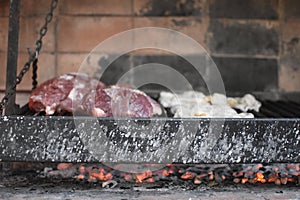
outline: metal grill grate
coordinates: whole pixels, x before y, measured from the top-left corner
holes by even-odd
[[[273,101],[268,100],[264,101],[260,101],[262,102],[262,107],[261,107],[259,112],[251,111],[251,113],[253,113],[255,117],[260,118],[295,118],[300,117],[300,104],[290,101]]]
[[[256,117],[254,118],[299,118],[300,116],[300,104],[292,101],[285,101],[281,100],[277,101],[266,100],[262,101],[262,106],[259,111],[260,112],[252,111],[248,111],[251,113]],[[28,108],[28,104],[27,104],[21,108],[18,112],[17,115],[33,116],[34,115],[43,115],[43,113],[36,113]],[[172,117],[172,113],[171,115],[168,109],[167,111],[168,117]],[[70,115],[68,114],[66,113],[66,115]]]

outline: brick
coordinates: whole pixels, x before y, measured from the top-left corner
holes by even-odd
[[[60,14],[75,15],[131,15],[132,6],[131,1],[132,0],[100,0],[102,1],[96,0],[84,0],[86,1],[78,0],[64,0],[59,3]]]
[[[89,52],[101,42],[106,39],[113,35],[132,28],[132,20],[128,17],[82,17],[74,16],[72,17],[66,16],[60,18],[58,25],[58,50],[62,52]]]
[[[0,28],[1,26],[0,33],[0,52],[7,51],[8,34],[8,18],[1,18],[0,16]]]
[[[300,91],[300,55],[300,26],[299,21],[292,21],[294,22],[289,21],[289,22],[284,23],[282,27],[282,54],[280,58],[280,65],[281,63],[279,79],[280,88],[286,91]]]
[[[0,71],[2,72],[0,76],[0,90],[4,90],[5,88],[6,72],[7,55],[7,54],[3,52],[0,52]]]
[[[46,53],[42,53],[39,58],[38,65],[38,82],[41,83],[53,77],[55,72],[55,62],[54,55]],[[32,70],[30,67],[30,71],[26,73],[21,83],[17,86],[17,90],[28,91],[30,91],[32,87],[32,78],[31,80],[32,74]],[[6,76],[6,53],[0,53],[0,57],[1,61],[4,60],[1,63],[1,71],[3,72],[0,77],[0,90],[5,90]],[[28,54],[24,53],[19,53],[18,65],[17,74],[20,72],[28,58]]]
[[[20,12],[21,16],[44,16],[45,18],[46,14],[50,11],[51,2],[53,1],[49,0],[23,0],[21,1]],[[54,15],[56,15],[58,9],[56,8],[55,12],[54,10]],[[60,0],[58,3],[58,5],[62,3]]]
[[[204,76],[207,74],[201,74],[186,60],[180,56],[171,54],[169,55],[134,55],[130,58],[132,62],[132,66],[135,67],[146,64],[150,64],[150,65],[146,66],[151,68],[151,63],[155,63],[164,65],[175,70],[168,73],[159,70],[152,73],[156,76],[152,77],[154,75],[145,74],[145,77],[150,79],[153,83],[157,82],[153,80],[161,79],[162,80],[167,79],[171,85],[170,87],[176,88],[182,90],[187,90],[186,88],[188,87],[185,83],[180,80],[174,82],[170,82],[171,78],[174,72],[178,73],[183,76],[188,83],[193,87],[193,89],[201,91],[206,92],[206,85],[203,79],[202,75]],[[165,90],[164,86],[171,90],[171,88],[166,87],[169,85],[149,84],[142,87],[143,90],[157,90],[155,91]],[[209,61],[202,57],[198,55],[197,57],[194,57],[202,62],[202,66],[207,66]],[[141,79],[141,77],[133,77],[134,82]],[[188,57],[192,59],[193,57]]]
[[[134,0],[134,14],[140,16],[201,16],[201,15],[203,11],[203,4],[206,2],[203,0],[176,0],[172,1],[166,0]]]
[[[0,0],[0,17],[5,17],[9,16],[9,9],[10,1],[8,0]]]
[[[57,74],[55,75],[60,75],[72,72],[78,72],[80,68],[81,63],[82,63],[88,54],[83,53],[79,54],[63,53],[59,53],[57,57]]]
[[[281,89],[286,92],[299,92],[300,90],[300,70],[296,70],[288,66],[282,65],[280,66],[279,75],[279,83],[280,89]]]
[[[282,49],[281,54],[282,52],[281,58],[281,62],[285,65],[296,70],[299,69],[300,71],[300,25],[299,21],[295,21],[291,22],[287,22],[283,24],[281,28],[282,32]]]
[[[141,78],[139,77],[133,77],[129,71],[135,67],[143,64],[152,63],[158,63],[163,64],[169,66],[173,68],[185,77],[195,89],[204,91],[206,87],[202,77],[185,59],[179,56],[175,55],[147,55],[127,54],[123,55],[114,61],[104,72],[102,67],[108,60],[104,57],[98,54],[94,54],[89,60],[89,67],[84,71],[92,76],[97,77],[102,73],[101,81],[109,85],[117,83],[124,74],[128,72],[126,81],[130,83],[136,78]],[[59,54],[58,59],[58,74],[62,74],[70,72],[77,72],[81,63],[88,54]],[[156,85],[148,85],[142,89],[161,90],[163,87]],[[164,78],[169,75],[164,75],[160,74],[160,76]],[[204,59],[201,61],[206,62],[206,60]],[[203,63],[204,67],[207,63]]]
[[[243,19],[278,19],[278,1],[280,0],[259,0],[261,1],[253,0],[224,0],[220,1],[216,0],[210,0],[209,12],[210,17],[215,18],[220,18]]]
[[[39,1],[37,0],[29,0],[27,1],[21,1],[21,9],[20,7],[21,13],[20,21],[19,38],[19,49],[22,51],[27,51],[26,47],[35,48],[35,42],[39,35],[39,31],[41,27],[44,23],[46,14],[50,7],[49,6],[50,1],[46,0]],[[8,16],[9,10],[9,1],[1,0],[0,2],[0,51],[7,51],[8,26],[8,17],[1,17],[2,16]],[[54,19],[48,27],[48,32],[43,42],[43,51],[54,51]],[[33,18],[21,17],[25,15],[26,16],[36,16]],[[37,18],[36,15],[43,15]]]
[[[44,17],[21,17],[20,19],[19,40],[19,50],[23,52],[27,52],[27,48],[35,49],[35,43],[39,36],[40,29],[44,23]],[[43,44],[42,51],[51,52],[55,51],[54,50],[54,23],[55,17],[52,22],[49,24],[47,33],[45,37],[43,39]],[[8,18],[0,18],[0,51],[7,51],[8,35]]]
[[[35,43],[39,36],[40,29],[44,23],[44,17],[22,17],[20,20],[19,44],[19,51],[26,52],[27,52],[27,48],[31,48],[31,50],[35,50]],[[43,40],[42,52],[54,52],[55,41],[54,36],[54,29],[55,31],[54,25],[54,21],[53,21],[49,24],[47,33]]]
[[[128,55],[124,55],[119,58],[112,63],[104,70],[103,66],[109,63],[109,59],[104,55],[95,53],[91,54],[85,54],[58,54],[58,66],[57,71],[58,75],[73,72],[79,72],[88,74],[92,77],[99,78],[101,77],[101,81],[108,85],[117,83],[120,77],[129,70],[131,66],[129,57]],[[86,58],[85,67],[81,66]]]
[[[300,11],[299,13],[300,7],[300,1],[298,0],[281,0],[283,4],[283,15],[285,19],[300,19]]]
[[[223,79],[226,91],[227,92],[237,92],[242,93],[258,91],[262,92],[273,91],[278,89],[278,64],[276,59],[267,59],[245,58],[234,58],[216,57],[212,57],[219,70]]]
[[[130,72],[128,71],[132,68],[133,64],[131,58],[129,54],[124,54],[119,57],[114,61],[104,70],[101,66],[101,65],[108,64],[108,63],[110,59],[108,59],[102,56],[100,58],[102,59],[98,59],[98,69],[96,75],[97,73],[98,79],[100,76],[99,74],[101,74],[101,79],[100,80],[104,82],[105,84],[110,85],[116,84],[125,73],[127,73],[125,79],[126,83],[131,83],[131,82],[133,78]]]
[[[44,18],[42,17],[34,17],[36,18],[28,17],[24,17],[20,18],[19,40],[19,51],[26,52],[27,52],[27,48],[31,48],[31,50],[35,50],[35,43],[39,36],[39,32],[41,27],[44,22]],[[0,30],[0,51],[7,51],[8,35],[8,18],[0,18],[0,27],[2,27]],[[54,23],[51,23],[48,28],[47,34],[46,35],[43,39],[43,44],[42,51],[49,52],[53,52],[54,50]]]
[[[20,10],[20,16],[38,16],[36,15],[44,16],[48,13],[50,9],[50,5],[51,1],[47,0],[24,0],[26,1],[21,1]],[[10,1],[8,0],[0,0],[0,17],[8,17],[9,15],[9,11]],[[59,4],[61,3],[60,1]]]
[[[207,30],[208,23],[206,19],[201,19],[198,17],[136,17],[135,19],[134,17],[134,22],[135,28],[146,27],[159,27],[166,28],[178,31],[187,35],[198,42],[199,43],[205,48],[206,48],[205,39],[205,34]],[[191,51],[193,50],[186,49],[186,53],[196,53]],[[169,41],[167,37],[165,41]]]
[[[243,22],[226,20],[224,21],[216,20],[212,20],[210,24],[207,37],[210,49],[214,53],[227,54],[250,55],[250,56],[257,55],[277,56],[279,49],[278,23],[260,22]]]

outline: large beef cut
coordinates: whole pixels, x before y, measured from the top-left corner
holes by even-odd
[[[29,108],[37,112],[45,111],[46,115],[51,115],[62,112],[77,113],[101,117],[151,117],[154,115],[160,115],[162,112],[160,105],[143,92],[126,85],[118,85],[107,87],[102,83],[83,74],[68,74],[50,80],[42,84],[31,93],[29,101]]]
[[[119,117],[150,117],[154,115],[161,115],[162,111],[160,105],[144,93],[138,90],[120,86],[112,86],[104,89],[99,89],[88,94],[83,103],[83,107],[84,107],[86,111],[90,112],[91,115],[99,117],[112,117],[110,116]]]
[[[106,86],[99,81],[96,80],[89,77],[85,74],[77,73],[73,73],[71,74],[67,74],[54,78],[43,83],[34,90],[32,92],[29,98],[29,108],[37,112],[45,111],[46,115],[52,115],[57,112],[58,114],[62,111],[72,112],[79,107],[81,103],[85,96],[94,88],[103,88]]]

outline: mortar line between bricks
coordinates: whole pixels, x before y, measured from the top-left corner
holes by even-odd
[[[56,51],[60,54],[76,54],[74,55],[78,54],[76,55],[81,54],[90,54],[88,53],[97,54],[101,54],[100,50],[99,52],[95,51],[94,52],[86,51],[71,51],[65,50],[67,51]],[[134,53],[136,51],[133,51],[128,53],[129,54],[133,53],[132,54],[143,55],[171,55],[168,53],[172,53],[173,52],[168,52],[164,54],[158,53],[152,52],[154,53],[143,53],[145,52],[138,53]],[[120,53],[117,51],[113,52],[111,53]],[[194,55],[192,54],[187,54],[190,55]]]
[[[283,31],[282,30],[284,22],[283,21],[283,4],[282,0],[279,0],[278,12],[279,16],[279,44],[278,42],[279,48],[279,53],[278,51],[279,57],[279,61],[282,55],[282,49],[283,45],[282,47],[283,41],[282,42],[283,38],[283,33],[282,33]]]
[[[130,67],[129,66],[130,74],[130,84],[133,85],[134,81],[133,70],[135,66],[134,67],[133,56],[131,55],[129,55],[129,59],[130,65],[129,63]],[[135,25],[135,21],[134,6],[135,0],[131,0],[131,27],[132,29],[136,28]],[[134,35],[132,35],[131,40],[132,46],[134,46]]]
[[[44,50],[42,49],[39,55],[44,54],[49,54],[54,55],[55,54],[55,50],[50,51],[48,50]],[[22,54],[23,53],[28,55],[28,51],[27,51],[23,49],[21,50],[20,50],[17,52]],[[7,51],[2,51],[5,53],[7,53]],[[25,48],[29,48],[31,47],[27,47]]]
[[[279,0],[278,10],[279,20],[279,24],[278,33],[279,35],[278,40],[279,38],[278,45],[278,66],[277,73],[278,81],[277,79],[278,88],[279,92],[281,90],[280,81],[280,71],[282,66],[281,65],[281,59],[283,52],[282,53],[283,43],[283,32],[282,27],[283,29],[284,22],[283,20],[284,16],[283,11],[284,13],[284,7],[283,0]]]
[[[227,54],[214,53],[210,53],[210,56],[222,57],[239,58],[258,58],[273,59],[277,59],[278,56],[274,55],[251,55]],[[77,52],[69,51],[57,51],[57,54],[63,55],[72,54],[77,55],[84,54],[88,54],[92,52],[88,51],[75,51]],[[158,55],[165,56],[161,54],[156,53],[152,53],[148,54],[143,53],[141,54],[136,54],[139,55]],[[101,54],[101,52],[93,52],[93,54]],[[169,55],[170,54],[166,54],[164,55]],[[189,55],[193,55],[191,54],[186,54]],[[114,52],[117,53],[119,52]]]
[[[199,16],[197,15],[135,15],[133,12],[132,16],[130,13],[130,15],[126,14],[127,15],[109,14],[61,14],[60,16],[65,17],[69,16],[70,17],[107,17],[129,17],[133,16],[135,18],[168,18],[168,17],[172,18],[176,17],[174,18],[199,18]],[[42,18],[45,16],[43,15],[31,15],[29,16],[21,16],[19,17],[26,18],[34,18],[38,17]],[[0,19],[8,19],[8,16],[0,16]],[[214,19],[219,19],[217,18],[211,18]],[[298,20],[300,19],[295,19]],[[291,20],[293,20],[292,18]]]
[[[164,15],[135,15],[133,12],[131,16],[131,13],[130,15],[126,14],[127,15],[111,14],[62,14],[59,16],[66,17],[125,17],[142,18],[199,18],[199,15]],[[271,21],[273,20],[268,20]]]
[[[212,51],[210,47],[209,46],[209,39],[210,41],[209,32],[209,28],[211,24],[210,25],[211,21],[211,18],[209,17],[210,15],[210,2],[207,1],[205,6],[204,7],[205,11],[203,12],[206,13],[203,17],[203,21],[207,21],[206,28],[204,35],[204,43],[205,47],[202,47],[209,53],[210,57],[212,55]]]
[[[199,15],[186,15],[188,16],[180,15],[155,15],[157,16],[151,15],[133,15],[133,16],[135,19],[140,18],[180,18],[193,19],[197,19],[202,18],[205,16],[200,17]]]
[[[243,23],[247,24],[245,23],[271,23],[276,24],[278,23],[278,19],[240,19],[224,18],[211,18],[211,20],[215,20],[223,23],[229,23],[227,22],[231,23],[236,22]]]
[[[133,15],[129,14],[60,14],[60,16],[78,17],[130,17]]]
[[[135,25],[134,20],[135,22],[134,17],[135,19],[134,10],[134,1],[136,0],[131,0],[131,16],[132,24],[132,28],[135,28]]]
[[[59,16],[55,19],[54,24],[54,72],[55,76],[58,75],[57,73],[58,71],[57,67],[58,69],[58,36],[57,31],[58,33],[57,29],[58,25],[59,17],[60,16],[58,12],[57,16]]]
[[[210,56],[220,57],[229,58],[251,58],[266,59],[278,59],[278,56],[274,55],[247,55],[231,54],[225,54],[215,53],[211,53]]]

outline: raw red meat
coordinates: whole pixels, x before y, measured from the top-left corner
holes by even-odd
[[[104,84],[96,80],[89,77],[85,74],[75,73],[70,74],[66,74],[52,79],[45,82],[33,90],[29,98],[29,108],[37,112],[45,111],[47,115],[52,115],[56,112],[64,111],[71,112],[75,111],[80,106],[83,99],[90,91],[93,88],[104,88],[105,86]]]
[[[150,117],[154,115],[160,115],[162,112],[160,105],[144,93],[140,91],[135,89],[131,89],[127,87],[112,86],[104,89],[99,89],[95,92],[88,94],[84,101],[83,105],[88,113],[94,116],[101,117]]]
[[[131,87],[118,85],[112,86],[105,88],[104,84],[83,74],[68,74],[52,79],[42,84],[31,93],[29,101],[29,108],[37,112],[45,111],[47,115],[52,115],[56,112],[66,111],[70,113],[78,112],[82,114],[91,115],[97,117],[151,117],[154,115],[160,115],[162,112],[160,105],[148,96],[145,93]]]

